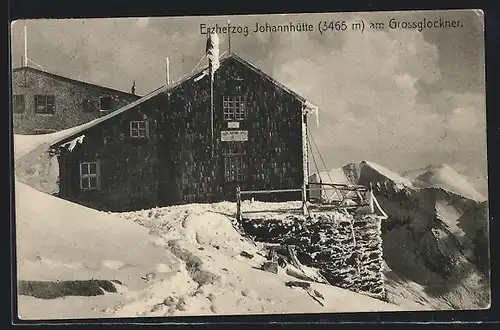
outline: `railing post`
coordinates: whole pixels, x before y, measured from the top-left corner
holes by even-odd
[[[236,192],[237,208],[236,215],[238,223],[241,223],[242,219],[241,208],[241,190],[239,184],[236,188]]]
[[[307,207],[306,203],[307,201],[306,194],[307,190],[306,187],[306,183],[304,182],[302,186],[302,211],[303,215],[307,215]]]
[[[320,195],[320,199],[319,201],[320,205],[323,205],[323,183],[321,178],[320,177],[319,191]]]
[[[375,213],[374,206],[374,198],[372,186],[372,185],[371,181],[369,187],[369,193],[368,191],[369,197],[370,212],[371,214]]]

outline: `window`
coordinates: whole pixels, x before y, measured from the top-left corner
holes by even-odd
[[[99,166],[98,162],[81,162],[80,165],[80,186],[82,190],[97,190],[99,185]]]
[[[243,181],[247,179],[246,147],[244,144],[237,142],[230,142],[224,143],[223,150],[224,159],[225,181],[228,182],[232,182]]]
[[[16,113],[24,113],[25,111],[25,100],[24,95],[14,95],[13,98],[13,112]]]
[[[246,120],[246,101],[244,96],[237,96],[229,97],[223,96],[223,110],[224,120],[228,121],[233,120]]]
[[[99,100],[99,107],[100,111],[108,111],[112,110],[112,100],[111,96],[101,96]]]
[[[148,128],[147,121],[131,121],[130,124],[130,136],[134,138],[144,138],[148,137]]]
[[[35,95],[35,112],[39,114],[54,114],[55,112],[55,99],[54,95]]]
[[[246,155],[227,155],[224,159],[225,178],[226,182],[231,182],[242,181],[246,179],[247,166],[246,161]]]

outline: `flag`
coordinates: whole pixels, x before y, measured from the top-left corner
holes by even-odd
[[[214,72],[218,69],[220,65],[219,60],[219,39],[217,33],[213,33],[208,35],[206,47],[206,52],[209,63],[210,72],[213,79]]]

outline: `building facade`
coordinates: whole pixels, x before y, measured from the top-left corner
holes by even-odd
[[[139,96],[129,93],[72,79],[40,70],[30,67],[21,67],[13,70],[12,81],[12,99],[13,129],[15,134],[41,134],[54,132],[80,125],[105,115],[139,98]]]
[[[212,81],[206,69],[197,70],[180,81],[160,88],[138,100],[53,143],[51,147],[59,162],[60,197],[91,207],[104,210],[121,211],[188,203],[200,203],[234,200],[237,185],[243,190],[301,189],[307,177],[306,120],[307,108],[312,106],[309,102],[235,54],[230,54],[222,59]],[[254,196],[261,200],[301,200],[301,191]]]

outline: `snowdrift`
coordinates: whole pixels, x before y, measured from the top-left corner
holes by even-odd
[[[400,310],[397,306],[343,289],[318,283],[311,283],[311,287],[321,293],[324,298],[321,304],[312,299],[303,288],[288,288],[285,283],[292,280],[297,280],[282,269],[276,274],[260,270],[260,265],[267,260],[263,255],[262,246],[242,236],[231,223],[235,210],[235,205],[230,203],[219,203],[210,205],[195,204],[124,213],[118,215],[128,220],[141,224],[163,240],[170,250],[185,263],[187,271],[195,285],[189,290],[172,290],[166,285],[159,285],[147,290],[146,298],[133,301],[114,312],[118,315],[129,315],[135,311],[142,310],[142,315],[180,315],[247,314],[305,313]],[[265,205],[271,208],[283,208],[283,203],[246,202],[245,209],[250,212],[254,209],[259,210]]]
[[[117,292],[94,297],[80,297],[70,296],[53,299],[39,299],[27,296],[18,296],[20,317],[26,319],[191,315],[344,312],[363,311],[388,311],[401,310],[398,306],[339,288],[313,282],[310,286],[324,297],[322,304],[315,302],[304,289],[287,287],[285,282],[296,279],[282,270],[277,274],[261,271],[258,266],[266,259],[260,254],[262,247],[241,236],[232,224],[234,204],[224,203],[209,205],[187,205],[119,214],[110,214],[86,208],[37,191],[16,181],[16,231],[18,280],[57,281],[98,279],[107,280],[119,280],[124,286],[117,285]],[[252,203],[246,202],[246,208],[252,208]]]
[[[49,145],[53,142],[76,131],[86,124],[77,126],[64,130],[48,134],[32,135],[26,135],[14,134],[14,159],[16,160],[21,157],[22,157],[39,146],[45,144]]]
[[[57,158],[50,155],[48,151],[50,144],[59,139],[81,128],[82,125],[53,133],[37,135],[24,135],[14,134],[14,153],[15,175],[16,179],[36,189],[36,190],[50,194],[54,194],[59,191],[58,182],[59,171]]]
[[[99,279],[108,280],[115,279],[120,281],[128,287],[135,287],[141,284],[141,277],[150,272],[167,273],[175,269],[178,262],[168,251],[156,245],[153,238],[146,229],[132,223],[125,222],[111,215],[83,207],[37,191],[20,182],[16,182],[16,239],[18,280],[46,280],[44,281]]]

